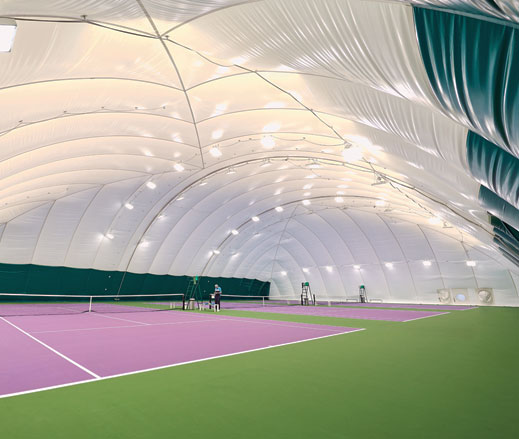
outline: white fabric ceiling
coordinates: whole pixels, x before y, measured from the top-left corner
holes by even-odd
[[[306,278],[322,296],[353,295],[361,282],[376,296],[398,300],[434,300],[438,288],[494,287],[499,303],[511,304],[519,302],[511,266],[493,247],[486,213],[476,201],[479,185],[469,174],[465,151],[466,127],[443,114],[430,89],[417,44],[411,6],[403,1],[276,0],[256,1],[218,0],[160,0],[4,1],[0,4],[0,16],[17,19],[18,29],[12,53],[0,53],[0,232],[0,262],[87,267],[156,273],[246,277],[272,280],[272,294],[293,294]],[[347,145],[362,152],[362,159],[348,160],[340,153]],[[214,157],[209,150],[218,145],[222,157]],[[391,182],[373,186],[378,175]],[[465,266],[467,258],[478,261],[475,268]],[[424,267],[422,260],[435,261],[431,267]],[[442,218],[437,225],[429,222],[431,217]]]

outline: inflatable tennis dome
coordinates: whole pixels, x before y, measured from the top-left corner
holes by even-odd
[[[121,274],[129,273],[123,291],[174,290],[167,281],[192,276],[239,280],[236,294],[258,281],[270,282],[270,295],[300,295],[301,282],[309,282],[319,298],[357,296],[359,284],[365,285],[368,297],[390,302],[426,302],[519,305],[519,6],[515,0],[250,0],[69,0],[28,1],[6,0],[0,3],[0,287],[3,292],[121,291]]]

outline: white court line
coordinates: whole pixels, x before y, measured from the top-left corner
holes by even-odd
[[[199,319],[195,321],[171,322],[160,323],[154,324],[147,324],[115,326],[100,327],[94,328],[87,328],[65,329],[58,330],[36,331],[31,332],[34,334],[55,333],[68,332],[87,331],[108,329],[131,328],[137,327],[150,326],[158,326],[175,325],[193,323],[201,323]],[[202,322],[215,321],[220,321],[223,319],[207,319]]]
[[[411,319],[402,321],[403,322],[408,322],[416,320],[423,319],[431,317],[437,317],[435,316],[445,315],[451,313],[448,311],[442,311],[444,312],[437,313],[432,315],[421,317]]]
[[[0,399],[27,394],[35,393],[53,389],[63,388],[90,382],[97,382],[115,378],[164,369],[190,364],[239,355],[252,352],[260,351],[283,346],[301,343],[309,341],[327,338],[366,330],[364,328],[348,331],[311,338],[290,342],[242,351],[210,357],[156,367],[134,371],[93,379],[84,380],[58,385],[25,391],[2,395],[0,395]]]
[[[43,342],[17,326],[6,319],[0,316],[0,319],[4,321],[19,331],[35,341],[59,356],[90,375],[99,380],[100,376],[91,371],[58,351]]]
[[[68,329],[41,331],[32,331],[33,334],[57,333],[66,332],[72,332],[87,331],[109,329],[127,328],[147,326],[162,326],[209,322],[224,321],[228,321],[254,323],[293,328],[318,330],[321,331],[330,331],[332,327],[340,331],[341,326],[327,325],[320,325],[309,323],[300,323],[300,325],[290,325],[274,323],[267,321],[258,320],[254,319],[252,320],[240,317],[230,318],[223,316],[221,317],[208,319],[177,322],[170,322],[151,324],[128,325],[108,327],[86,328]],[[327,326],[322,328],[314,326]],[[303,326],[301,325],[313,325],[311,326]]]

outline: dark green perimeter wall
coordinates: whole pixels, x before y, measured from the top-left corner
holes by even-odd
[[[139,274],[127,272],[123,279],[124,272],[116,271],[105,271],[93,269],[83,269],[64,267],[55,267],[34,265],[0,264],[0,293],[64,294],[91,295],[116,295],[121,287],[120,294],[162,294],[185,293],[191,277],[187,276],[180,276],[145,274]],[[200,281],[201,290],[206,298],[214,289],[214,283],[220,284],[224,294],[233,294],[261,296],[269,296],[270,282],[265,282],[254,279],[240,278],[222,278],[202,277]]]

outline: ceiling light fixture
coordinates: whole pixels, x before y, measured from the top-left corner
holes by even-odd
[[[274,209],[278,212],[282,212],[284,210],[282,206],[278,206]]]
[[[17,28],[16,21],[11,19],[0,18],[0,52],[10,52],[12,48]]]
[[[341,153],[341,154],[346,162],[354,162],[362,159],[363,157],[362,150],[358,147],[352,146],[350,145],[345,147]]]
[[[212,156],[216,158],[222,156],[222,153],[220,149],[216,146],[213,146],[209,151]]]
[[[217,139],[221,138],[223,134],[223,130],[221,129],[219,129],[212,132],[212,138],[216,140]]]
[[[335,202],[338,203],[344,202],[344,198],[342,197],[335,197]]]
[[[305,205],[310,205],[311,203],[311,201],[306,199],[304,199],[303,201],[302,199],[302,204]]]
[[[110,233],[108,233],[104,236],[109,239],[112,240],[114,239],[114,235]]]
[[[276,146],[276,143],[274,137],[270,136],[264,136],[261,140],[261,142],[262,146],[268,149],[270,149]]]
[[[424,260],[423,263],[424,266],[428,267],[432,265],[432,262],[429,260]]]
[[[389,262],[385,263],[385,266],[390,269],[394,268],[393,267],[393,263]]]
[[[250,219],[254,222],[258,222],[260,221],[259,217],[255,216],[254,216]]]
[[[312,161],[312,162],[306,165],[306,168],[313,169],[317,169],[321,168],[321,165],[315,160]]]
[[[175,163],[174,168],[177,172],[181,172],[185,170],[184,166],[180,163]]]
[[[234,235],[238,235],[239,233],[239,231],[235,229],[231,230],[231,233]]]
[[[471,260],[467,260],[466,263],[467,266],[472,267],[476,266],[476,261]]]
[[[442,223],[443,221],[442,219],[436,216],[434,216],[430,218],[429,217],[428,222],[433,225],[438,225]]]
[[[153,182],[152,181],[148,181],[146,184],[146,186],[150,189],[154,189],[156,188],[156,184]]]
[[[128,210],[132,210],[134,207],[131,203],[127,202],[126,204],[125,202],[125,206]]]

